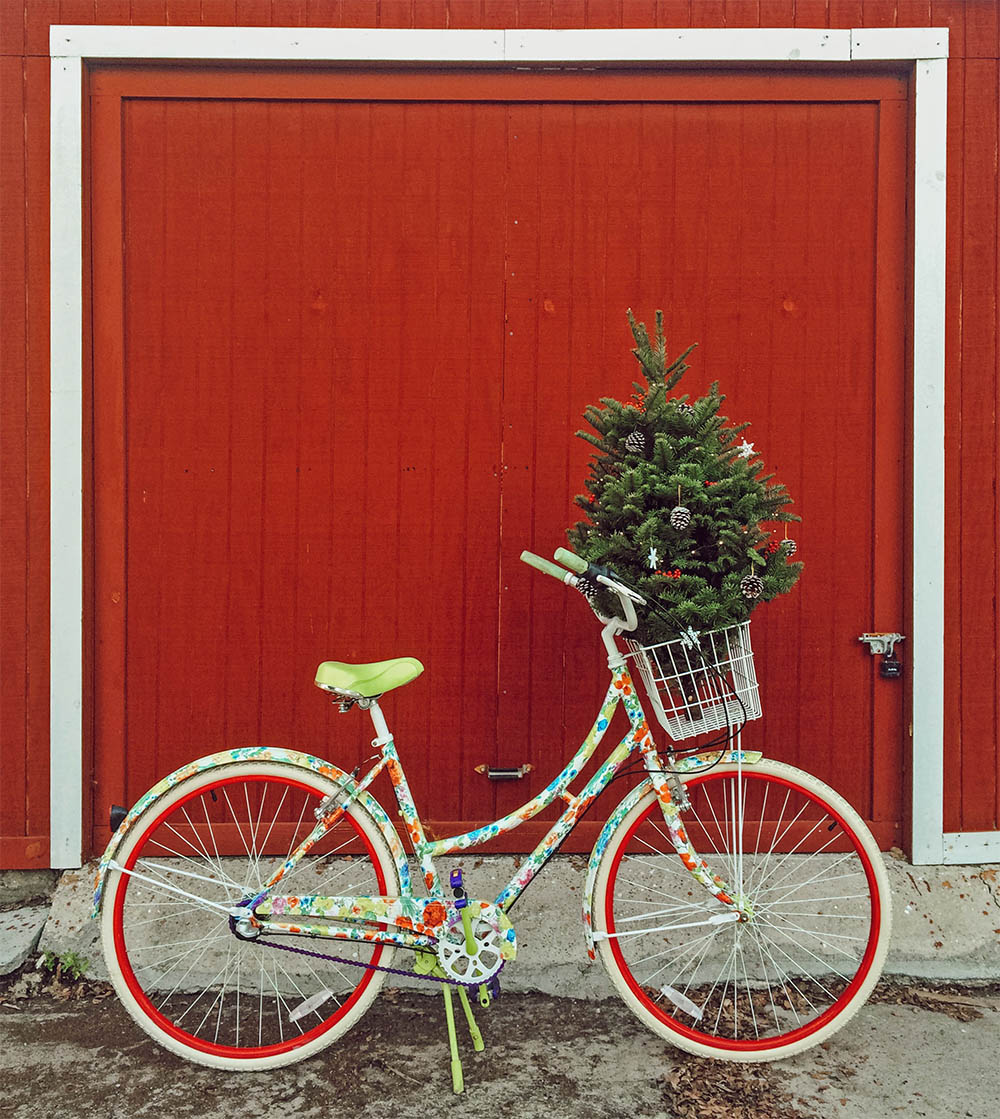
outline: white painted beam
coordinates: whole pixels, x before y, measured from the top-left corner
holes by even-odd
[[[82,67],[80,59],[52,59],[51,68],[50,167],[52,189],[50,199],[50,539],[51,543],[50,640],[50,865],[54,868],[79,867],[82,853],[83,727],[82,723],[83,613],[83,390],[82,125]]]
[[[945,833],[944,837],[942,862],[946,864],[968,865],[987,862],[1000,864],[1000,832],[958,832],[956,833]]]
[[[213,27],[151,26],[53,25],[50,29],[50,52],[53,56],[82,57],[96,60],[139,59],[146,61],[212,60],[335,61],[368,63],[415,62],[442,63],[503,62],[504,34],[503,30],[425,29]]]
[[[850,34],[848,30],[773,28],[769,29],[604,29],[507,31],[505,56],[507,63],[642,62],[761,62],[850,61]]]
[[[912,811],[914,863],[937,863],[943,855],[944,719],[944,593],[945,544],[944,529],[945,296],[947,63],[945,59],[917,60],[915,70],[913,339],[913,638],[909,644],[913,693]]]
[[[913,28],[873,28],[851,29],[851,60],[858,61],[921,59],[927,60],[948,57],[949,39],[949,29],[945,27]]]

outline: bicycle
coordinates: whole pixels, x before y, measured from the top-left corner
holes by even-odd
[[[238,748],[200,758],[160,781],[122,818],[96,872],[94,914],[101,913],[103,946],[111,980],[130,1015],[155,1040],[186,1059],[224,1069],[269,1069],[310,1056],[343,1035],[365,1013],[388,975],[417,976],[443,990],[455,1092],[464,1085],[451,992],[456,991],[476,1050],[484,1048],[468,995],[485,1007],[499,994],[499,974],[517,952],[509,911],[600,793],[621,773],[642,776],[608,818],[589,858],[583,916],[588,955],[600,958],[615,989],[641,1021],[669,1041],[695,1054],[745,1061],[774,1060],[820,1043],[849,1021],[867,998],[882,970],[891,922],[888,883],[877,845],[856,811],[815,777],[742,747],[739,722],[760,715],[747,623],[714,635],[685,634],[661,647],[646,648],[629,639],[647,602],[613,575],[560,548],[556,564],[526,552],[520,558],[589,596],[601,585],[620,602],[620,613],[600,619],[611,679],[599,712],[576,754],[538,796],[497,821],[447,839],[427,839],[379,699],[420,675],[421,662],[407,657],[360,666],[325,661],[315,680],[345,710],[366,709],[375,729],[371,767],[349,774],[314,756],[268,747]],[[460,867],[443,880],[434,862],[513,830],[561,796],[567,807],[495,900],[469,897]],[[627,714],[629,729],[578,794],[568,789],[599,746],[619,705]],[[368,791],[383,771],[389,776],[420,873],[416,878],[391,817]],[[658,719],[675,740],[662,754],[655,746],[629,666],[636,658]],[[725,731],[706,746],[684,747],[684,740],[717,727]]]

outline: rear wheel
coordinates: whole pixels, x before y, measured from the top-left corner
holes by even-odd
[[[743,1061],[773,1060],[814,1046],[845,1025],[864,1003],[881,972],[889,940],[890,906],[887,878],[878,848],[866,825],[846,801],[815,778],[783,763],[766,761],[750,766],[722,764],[686,782],[693,807],[682,815],[686,833],[704,859],[744,900],[750,919],[734,923],[727,920],[728,909],[694,880],[673,849],[655,794],[650,790],[616,829],[604,853],[597,876],[594,899],[595,937],[601,958],[617,991],[643,1022],[679,1047],[700,1055]]]
[[[129,831],[115,858],[127,870],[110,872],[103,900],[102,931],[104,954],[112,982],[132,1018],[158,1042],[187,1059],[214,1067],[255,1069],[280,1066],[307,1057],[344,1034],[370,1006],[386,973],[285,950],[280,944],[366,964],[388,966],[394,953],[383,946],[343,941],[267,936],[244,940],[227,910],[252,897],[316,825],[315,809],[337,786],[314,771],[277,763],[253,761],[218,766],[181,783],[150,806]],[[276,886],[281,895],[395,895],[400,891],[397,869],[385,839],[368,813],[357,803]]]

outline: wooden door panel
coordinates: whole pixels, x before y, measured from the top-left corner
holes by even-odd
[[[433,761],[467,769],[491,758],[495,699],[481,683],[495,679],[499,384],[483,371],[499,366],[502,267],[498,192],[489,169],[504,141],[503,112],[455,106],[442,123],[437,106],[330,103],[135,100],[124,102],[122,211],[125,231],[125,407],[127,496],[120,514],[127,566],[127,703],[119,726],[114,699],[97,710],[102,742],[117,739],[125,753],[129,802],[157,777],[195,755],[241,741],[285,745],[322,753],[350,768],[370,753],[367,719],[337,718],[310,682],[319,660],[419,655],[429,672],[390,699],[393,722],[411,745],[408,760],[414,788],[428,799]],[[437,786],[443,819],[481,818],[492,811],[492,786],[454,782]],[[480,732],[463,743],[460,720]],[[452,743],[444,759],[429,744]]]
[[[109,795],[131,802],[160,775],[200,752],[247,741],[300,747],[350,767],[370,754],[366,721],[335,716],[309,682],[318,660],[419,655],[429,671],[386,703],[416,795],[440,828],[510,810],[555,772],[588,727],[605,682],[597,629],[583,602],[517,562],[522,547],[551,552],[576,514],[589,448],[574,437],[587,404],[606,394],[628,397],[635,372],[624,308],[648,320],[662,306],[674,349],[699,342],[684,388],[695,394],[719,378],[731,417],[753,421],[749,435],[794,495],[806,523],[793,531],[807,570],[794,594],[755,615],[766,716],[747,738],[833,782],[895,842],[900,817],[903,687],[877,679],[856,634],[870,627],[903,628],[902,436],[905,89],[895,78],[781,80],[774,75],[485,75],[203,74],[110,71],[93,98],[95,315],[95,648],[98,823]],[[536,766],[529,780],[494,788],[472,770],[482,762]]]
[[[748,740],[829,780],[881,826],[883,840],[899,838],[903,687],[877,678],[857,635],[873,625],[902,628],[905,560],[902,512],[902,457],[879,448],[901,446],[903,393],[902,316],[904,122],[898,113],[890,130],[876,103],[788,104],[524,105],[511,108],[510,213],[520,216],[509,234],[507,382],[523,377],[506,396],[515,407],[505,414],[504,534],[530,539],[538,552],[559,544],[568,495],[582,491],[589,445],[559,437],[580,427],[584,406],[606,394],[627,400],[636,373],[623,309],[630,305],[646,321],[662,306],[673,350],[698,342],[682,389],[697,395],[717,378],[727,396],[724,413],[753,423],[747,436],[790,489],[804,523],[791,529],[807,567],[799,585],[787,599],[760,608],[753,623],[766,717],[746,730]],[[530,618],[526,659],[523,631],[502,629],[500,750],[503,764],[554,768],[550,742],[583,737],[601,684],[597,629],[583,608],[531,572],[515,572],[509,547],[506,615]],[[504,788],[500,803],[512,809],[520,790]],[[876,806],[872,780],[878,770],[881,790]],[[888,176],[895,195],[879,185]]]

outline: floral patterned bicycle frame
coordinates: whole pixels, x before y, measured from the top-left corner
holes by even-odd
[[[258,896],[243,903],[261,932],[294,933],[427,950],[432,949],[448,915],[442,882],[434,858],[483,844],[531,819],[560,796],[568,806],[490,906],[480,903],[486,917],[505,914],[574,828],[580,818],[636,750],[641,754],[649,782],[657,793],[671,841],[681,861],[696,880],[736,915],[741,913],[741,901],[731,887],[710,868],[689,842],[625,660],[619,653],[619,663],[609,663],[612,678],[598,716],[582,744],[560,774],[537,796],[501,819],[456,836],[438,840],[427,840],[391,735],[387,733],[372,742],[380,748],[380,759],[357,784],[328,798],[315,828],[268,880]],[[363,794],[382,771],[388,772],[429,896],[415,897],[404,879],[399,897],[365,897],[273,896],[271,891],[343,816],[349,805]],[[599,746],[618,706],[623,705],[630,723],[629,730],[578,795],[566,791]],[[694,772],[719,760],[719,750],[671,762],[672,773]],[[614,828],[609,825],[591,855],[591,867],[595,867]],[[733,761],[750,760],[755,756],[738,750],[725,751]],[[500,920],[513,949],[513,931],[505,916]],[[374,700],[376,727],[384,722]],[[583,916],[591,928],[588,899]],[[310,918],[324,918],[332,924],[316,924]]]

